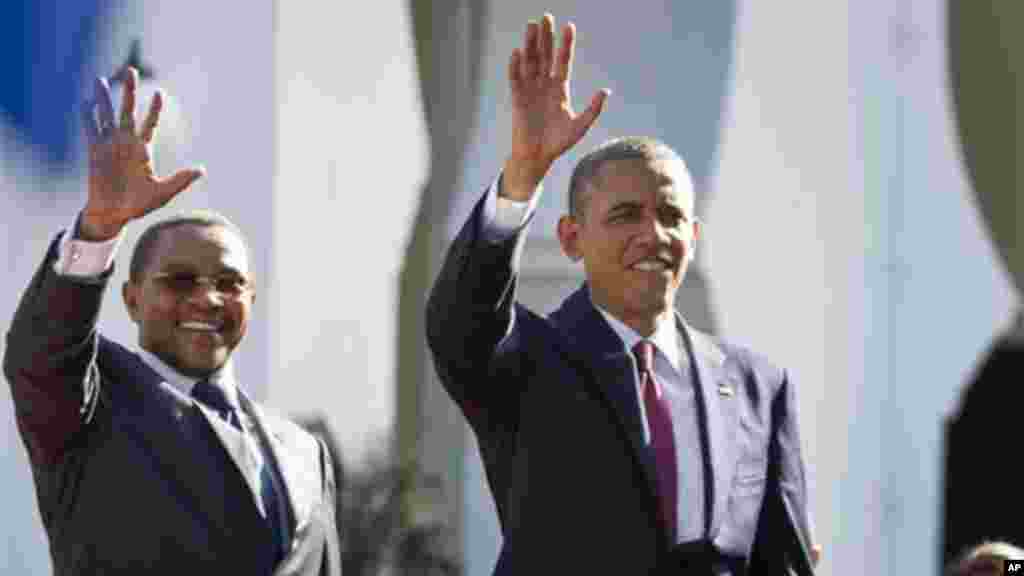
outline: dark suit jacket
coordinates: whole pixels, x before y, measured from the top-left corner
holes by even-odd
[[[943,565],[947,564],[969,548],[988,540],[1002,541],[1024,548],[1024,503],[1019,496],[1022,483],[1015,461],[1016,431],[1024,404],[1024,383],[1021,378],[1024,368],[1024,346],[1004,339],[993,346],[966,387],[959,408],[946,424],[945,452],[944,545]]]
[[[634,358],[592,304],[585,285],[574,293],[550,317],[541,317],[515,302],[518,262],[526,233],[494,246],[480,235],[482,201],[453,243],[427,304],[428,340],[442,384],[461,408],[477,437],[505,540],[494,574],[786,574],[790,569],[810,575],[804,469],[800,450],[793,388],[785,373],[754,354],[691,329],[678,320],[695,373],[705,465],[706,541],[672,549],[655,498],[655,475],[643,444]]]
[[[19,303],[8,338],[3,367],[12,391],[19,430],[30,457],[41,516],[48,535],[55,574],[151,574],[340,575],[339,546],[334,514],[335,484],[326,446],[297,426],[246,401],[244,406],[269,441],[273,458],[286,486],[294,537],[283,561],[274,570],[271,531],[259,513],[253,493],[234,461],[238,457],[219,440],[224,424],[165,382],[136,355],[97,334],[96,321],[109,274],[94,282],[59,276],[51,270],[58,251],[56,241]]]

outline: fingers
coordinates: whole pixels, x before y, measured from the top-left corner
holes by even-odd
[[[521,62],[521,75],[524,82],[532,81],[536,77],[539,66],[539,49],[538,45],[539,25],[535,20],[528,23],[525,42]]]
[[[552,73],[554,46],[554,17],[547,12],[543,17],[538,40],[539,66],[538,74],[544,78],[550,77]]]
[[[562,41],[559,50],[555,73],[555,77],[561,82],[565,82],[571,77],[572,65],[574,57],[575,45],[575,26],[571,21],[563,28],[562,37]]]
[[[99,122],[99,133],[102,135],[114,126],[114,113],[111,99],[109,83],[106,78],[100,78],[96,79],[95,88],[95,103],[98,108]]]
[[[582,139],[589,130],[603,110],[607,97],[611,94],[610,90],[604,89],[595,94],[586,110],[575,119],[575,141],[577,142]]]
[[[135,111],[136,93],[138,78],[138,72],[132,67],[127,67],[122,74],[123,86],[120,121],[120,128],[125,131],[134,134],[135,132],[135,121],[134,117]]]
[[[182,170],[169,177],[157,181],[157,195],[161,198],[164,203],[186,189],[197,180],[205,175],[205,171],[201,168],[194,168]]]
[[[510,86],[513,93],[517,93],[522,90],[521,63],[522,55],[520,49],[516,47],[513,51],[510,58],[508,68],[508,73]]]
[[[157,127],[160,113],[163,105],[163,99],[162,92],[157,91],[154,95],[151,101],[149,110],[143,124],[141,138],[144,143],[149,144],[153,139],[156,127]]]
[[[540,22],[532,21],[528,22],[523,49],[517,54],[514,50],[513,57],[518,61],[518,72],[514,76],[510,68],[510,80],[514,78],[519,82],[525,82],[538,78],[549,78],[563,72],[565,66],[561,65],[561,60],[565,55],[565,43],[559,53],[559,61],[556,68],[555,47],[554,17],[546,12]],[[568,58],[571,59],[571,46]]]

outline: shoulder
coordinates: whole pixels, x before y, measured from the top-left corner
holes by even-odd
[[[279,412],[275,409],[256,402],[250,399],[250,403],[265,429],[281,449],[285,451],[293,461],[302,461],[302,467],[311,470],[320,469],[325,463],[330,462],[330,454],[325,455],[326,449],[319,435],[292,419]]]
[[[97,362],[101,363],[103,370],[123,370],[127,368],[135,354],[123,345],[107,338],[100,333],[97,337]]]
[[[108,394],[120,397],[122,389],[141,391],[146,388],[142,386],[123,386],[121,384],[134,383],[138,381],[145,382],[151,379],[159,380],[158,376],[149,369],[137,354],[123,345],[100,334],[96,338],[95,367]]]
[[[250,400],[261,418],[267,430],[271,434],[289,450],[297,450],[307,453],[316,454],[321,448],[315,435],[295,421],[271,407]]]
[[[763,354],[755,351],[744,343],[719,337],[688,327],[687,330],[692,342],[694,354],[698,359],[720,366],[729,371],[738,371],[745,381],[756,383],[775,391],[789,380],[787,371]]]

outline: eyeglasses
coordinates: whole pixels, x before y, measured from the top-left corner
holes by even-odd
[[[214,277],[200,275],[190,272],[178,272],[176,273],[159,273],[152,276],[153,280],[161,283],[171,291],[180,296],[190,295],[201,285],[209,285],[215,292],[228,297],[239,297],[252,288],[252,282],[239,274],[222,274]]]

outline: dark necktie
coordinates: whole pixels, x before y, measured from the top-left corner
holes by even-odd
[[[215,411],[227,422],[240,432],[245,433],[242,427],[237,413],[228,401],[225,392],[218,386],[214,385],[208,381],[204,380],[196,383],[192,391],[192,396],[207,407]]]
[[[633,352],[637,360],[640,373],[640,388],[645,408],[650,436],[649,448],[653,454],[656,464],[659,494],[667,531],[672,542],[675,543],[677,500],[677,467],[674,437],[671,416],[667,399],[655,375],[654,368],[654,344],[643,339],[634,346]]]
[[[283,557],[285,550],[285,540],[282,533],[282,528],[284,521],[280,514],[277,497],[272,478],[271,463],[265,452],[261,450],[263,454],[260,476],[261,496],[266,514],[266,520],[271,530],[274,541],[277,545],[277,562]],[[217,412],[224,420],[230,424],[244,436],[249,436],[241,424],[237,411],[229,402],[222,388],[204,380],[195,385],[192,392],[192,396],[201,403]],[[243,440],[248,443],[249,439]]]

